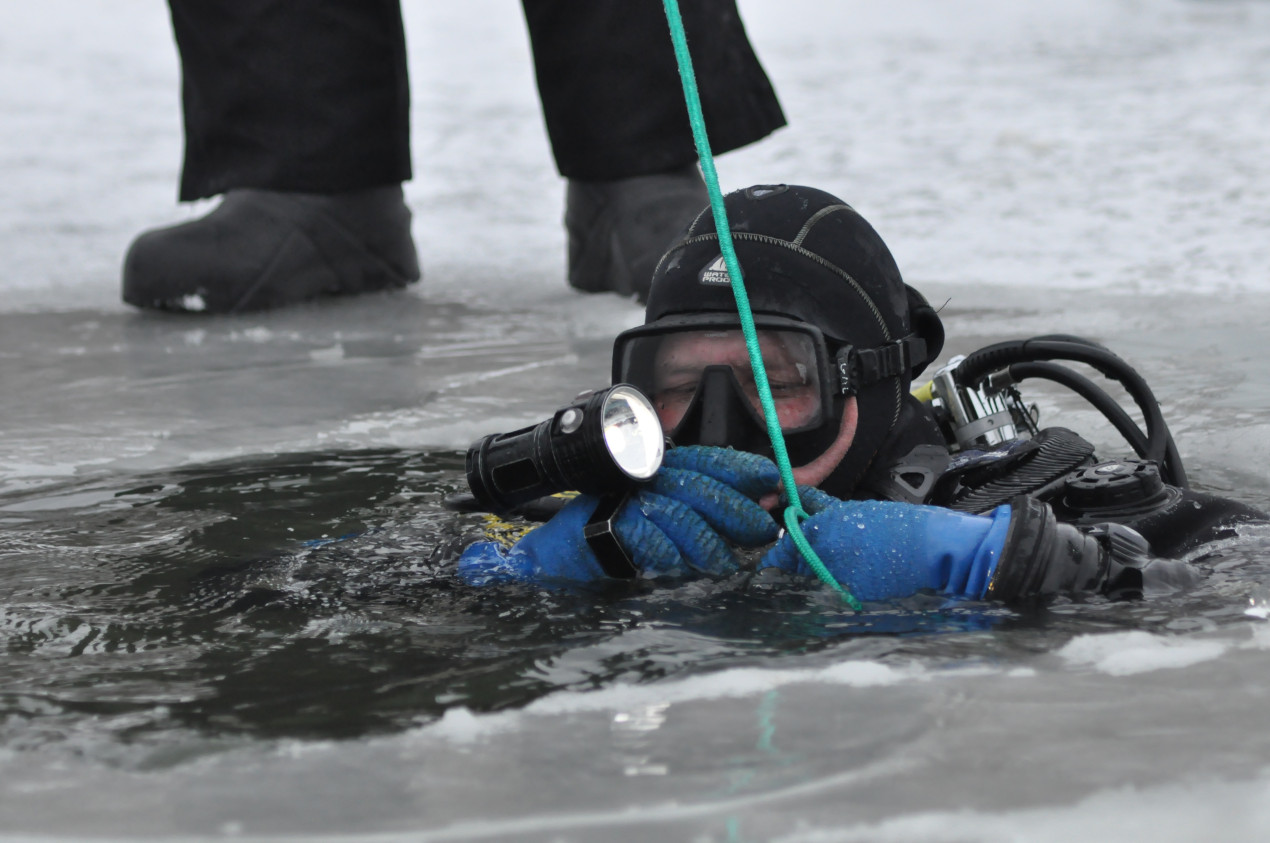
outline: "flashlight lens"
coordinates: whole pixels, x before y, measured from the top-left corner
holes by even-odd
[[[653,476],[660,467],[664,452],[664,443],[662,429],[654,409],[642,393],[630,387],[618,386],[612,389],[604,403],[602,413],[602,426],[605,443],[614,461],[623,472],[637,480],[645,480]]]

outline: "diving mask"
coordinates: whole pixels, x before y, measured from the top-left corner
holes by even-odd
[[[667,434],[680,444],[721,445],[760,452],[766,449],[767,437],[761,401],[745,339],[735,316],[709,315],[676,319],[670,318],[622,333],[614,344],[614,381],[632,383],[648,395]],[[783,433],[794,434],[816,430],[835,417],[833,401],[838,384],[823,335],[816,327],[782,317],[760,316],[755,319],[759,345],[773,402]]]

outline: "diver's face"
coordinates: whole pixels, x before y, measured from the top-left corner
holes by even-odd
[[[704,370],[711,366],[727,366],[731,368],[745,397],[760,417],[764,415],[746,345],[741,332],[736,330],[696,331],[667,338],[658,351],[654,369],[654,390],[651,398],[664,430],[670,433],[678,426],[698,389]],[[796,430],[817,423],[820,412],[820,392],[813,348],[800,345],[801,335],[759,332],[759,343],[778,420],[783,430]]]
[[[659,348],[655,359],[652,401],[664,430],[669,434],[679,425],[693,399],[705,369],[711,366],[729,366],[735,375],[743,393],[759,415],[763,415],[743,334],[735,330],[693,332],[668,337]],[[788,333],[759,332],[759,341],[777,414],[783,430],[794,430],[814,425],[821,422],[820,390],[813,349]],[[828,478],[845,457],[853,441],[858,415],[856,398],[852,395],[845,402],[837,436],[827,449],[810,462],[793,468],[795,483],[817,487]],[[777,506],[778,496],[773,492],[759,501],[768,510]]]

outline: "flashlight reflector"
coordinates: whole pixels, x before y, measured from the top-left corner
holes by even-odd
[[[644,395],[630,386],[619,385],[611,389],[602,409],[602,428],[606,447],[617,467],[637,481],[652,478],[660,466],[664,453],[664,440],[659,421],[653,408]]]

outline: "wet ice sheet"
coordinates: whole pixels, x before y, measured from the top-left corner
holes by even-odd
[[[64,0],[50,4],[0,3],[0,160],[8,184],[1,212],[0,379],[10,397],[0,422],[7,435],[0,480],[62,476],[139,459],[144,465],[340,443],[462,446],[474,415],[526,423],[607,374],[603,344],[640,316],[633,304],[573,296],[562,285],[561,187],[542,132],[522,20],[503,4],[406,5],[414,97],[415,181],[406,186],[427,276],[419,287],[389,301],[275,317],[210,322],[144,319],[118,302],[118,267],[127,242],[142,228],[203,212],[206,204],[177,212],[173,204],[180,151],[178,69],[164,13],[151,6]],[[1267,156],[1270,7],[1260,2],[1076,2],[1057,7],[983,0],[952,10],[926,0],[875,9],[865,3],[743,3],[755,43],[779,88],[792,126],[719,162],[725,187],[775,180],[823,185],[855,204],[889,241],[907,278],[952,307],[984,300],[995,323],[975,335],[1059,328],[1097,336],[1154,334],[1165,352],[1177,331],[1217,369],[1247,379],[1262,350],[1237,347],[1260,324],[1270,286],[1270,176]],[[991,304],[1001,286],[1032,313],[1011,329]],[[473,374],[519,353],[526,370],[479,384]],[[1053,290],[1156,294],[1164,300],[1056,298]],[[486,401],[448,403],[459,378]],[[473,350],[471,361],[437,356],[454,343]],[[1143,320],[1142,309],[1165,312],[1161,321]]]
[[[9,395],[22,397],[0,405],[0,426],[6,433],[6,450],[0,454],[0,491],[104,471],[133,470],[211,460],[247,453],[384,446],[465,448],[477,435],[523,426],[588,386],[606,385],[611,336],[639,319],[634,306],[614,299],[582,300],[563,291],[555,292],[513,317],[451,302],[425,302],[412,296],[376,296],[345,304],[305,308],[262,317],[214,320],[81,312],[0,315],[0,367]]]
[[[1056,840],[1082,832],[1098,839],[1193,840],[1206,828],[1229,840],[1259,840],[1265,827],[1267,737],[1245,726],[1260,719],[1269,638],[1260,630],[1226,636],[1227,653],[1183,666],[1156,664],[1132,676],[1077,667],[1060,654],[1021,659],[1018,663],[896,667],[863,660],[801,669],[734,671],[657,686],[554,695],[517,712],[476,716],[455,712],[436,725],[358,743],[309,741],[201,748],[200,759],[171,767],[171,759],[155,759],[159,769],[126,769],[90,763],[67,782],[59,765],[28,767],[24,782],[3,787],[20,802],[9,818],[55,811],[70,829],[108,820],[123,803],[136,812],[129,826],[141,833],[242,834],[247,840],[290,831],[298,839],[459,840],[650,839],[750,840]],[[1076,638],[1069,647],[1111,647],[1127,634],[1141,647],[1143,633],[1109,633]],[[1156,647],[1204,649],[1211,639],[1201,636],[1188,645],[1157,641]]]

